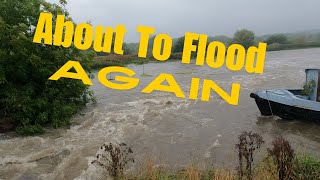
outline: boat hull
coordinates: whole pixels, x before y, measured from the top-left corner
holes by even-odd
[[[301,120],[307,120],[320,122],[320,111],[316,111],[287,105],[271,101],[260,97],[256,94],[251,92],[250,97],[255,99],[255,101],[261,113],[261,115],[266,116],[276,115],[283,119],[287,119],[290,120],[294,119]]]

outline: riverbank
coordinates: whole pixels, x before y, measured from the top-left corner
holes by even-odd
[[[160,180],[164,179],[171,180],[185,179],[200,180],[230,180],[239,179],[239,172],[235,169],[217,167],[213,167],[205,169],[193,164],[190,164],[184,167],[179,170],[173,172],[171,167],[163,167],[156,164],[152,161],[146,161],[146,165],[138,171],[134,173],[129,173],[122,179],[149,179]],[[316,180],[320,178],[320,160],[306,154],[299,154],[293,162],[292,173],[290,177],[292,179],[301,179]],[[252,176],[253,179],[266,180],[270,180],[279,179],[279,172],[276,164],[272,158],[266,158],[265,161],[258,164],[254,167],[254,172]]]
[[[238,153],[238,166],[234,169],[227,167],[218,167],[212,162],[208,167],[201,167],[190,158],[190,163],[184,166],[176,167],[171,167],[157,162],[152,159],[148,159],[139,164],[135,164],[134,160],[131,156],[134,150],[122,142],[118,145],[112,143],[103,145],[100,152],[91,164],[103,170],[102,175],[115,179],[150,179],[159,180],[166,179],[170,180],[181,179],[204,180],[219,179],[257,179],[261,180],[280,179],[302,179],[315,180],[320,178],[320,159],[307,154],[302,153],[292,149],[290,142],[281,137],[274,138],[271,148],[267,148],[267,153],[261,158],[257,158],[257,151],[264,149],[260,146],[264,143],[262,136],[256,133],[248,132],[243,132],[239,137],[239,144],[235,144],[235,148]],[[129,163],[133,163],[132,170],[126,171],[127,167]]]
[[[136,55],[109,55],[105,56],[97,56],[95,57],[91,66],[92,69],[97,69],[110,66],[126,66],[129,64],[135,64],[139,65],[149,63],[158,63],[161,61],[158,61],[151,56],[149,56],[146,58],[140,58]],[[267,46],[267,52],[276,51],[292,50],[307,49],[318,48],[320,47],[320,43],[309,43],[305,44],[272,44]],[[182,58],[182,53],[173,53],[169,59],[170,60],[181,60]]]
[[[279,43],[272,44],[267,46],[267,51],[273,51],[290,50],[307,49],[310,48],[318,48],[320,47],[320,43],[313,43],[315,42],[311,43],[297,44],[277,44]]]
[[[149,56],[146,58],[140,58],[136,55],[109,55],[105,56],[97,56],[95,57],[91,66],[92,69],[97,69],[110,66],[125,66],[129,64],[135,64],[139,65],[148,63],[152,62],[153,63],[161,62],[159,61],[158,61],[151,56]],[[169,60],[177,60],[182,58],[182,53],[175,53],[170,56]]]

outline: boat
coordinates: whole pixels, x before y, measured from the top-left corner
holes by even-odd
[[[320,121],[320,69],[306,69],[306,81],[303,89],[280,89],[264,90],[253,93],[250,94],[250,97],[254,99],[262,116],[278,116],[283,119],[291,120],[295,119],[300,120]]]

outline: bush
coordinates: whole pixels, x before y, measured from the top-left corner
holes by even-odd
[[[42,127],[38,124],[34,125],[27,125],[22,127],[18,127],[16,130],[19,134],[24,135],[36,134],[40,134],[44,133],[44,131]]]
[[[33,43],[33,38],[38,17],[41,11],[52,13],[55,17],[58,14],[64,14],[69,20],[68,12],[62,7],[56,4],[51,4],[41,0],[6,0],[0,3],[0,104],[0,118],[4,116],[10,118],[17,128],[17,132],[21,134],[35,134],[43,132],[42,126],[46,125],[57,127],[69,124],[69,120],[74,113],[91,99],[92,95],[88,89],[88,87],[78,80],[63,79],[56,81],[48,81],[48,78],[69,60],[76,60],[80,61],[84,69],[89,71],[89,65],[95,53],[79,51],[75,47],[65,48]]]
[[[274,34],[267,38],[266,43],[268,44],[272,44],[276,43],[281,44],[286,44],[288,41],[287,36],[283,34]]]
[[[268,43],[267,50],[270,51],[282,50],[283,47],[284,46],[278,43],[274,43],[269,45]]]

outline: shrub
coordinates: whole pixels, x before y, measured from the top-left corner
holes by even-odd
[[[267,50],[270,51],[282,50],[283,46],[283,45],[278,43],[274,43],[269,45],[268,43]]]
[[[281,44],[286,44],[288,41],[287,36],[283,34],[274,34],[267,38],[266,43],[268,44],[272,44],[276,43]]]
[[[88,87],[78,80],[63,79],[56,81],[48,81],[48,78],[69,60],[76,60],[80,61],[84,69],[89,71],[89,65],[95,53],[81,51],[72,46],[68,48],[63,48],[55,46],[50,46],[42,44],[36,44],[32,42],[38,17],[41,11],[52,13],[53,15],[62,14],[69,20],[71,19],[68,14],[64,6],[48,3],[42,0],[6,0],[0,3],[0,104],[0,118],[4,116],[11,119],[15,126],[18,133],[29,135],[43,132],[42,127],[46,125],[57,127],[69,124],[69,120],[76,111],[91,100],[92,94],[88,89]]]
[[[292,162],[294,158],[294,151],[291,146],[289,142],[282,137],[277,137],[272,143],[273,147],[272,149],[268,149],[269,154],[272,156],[275,162],[277,168],[278,174],[279,179],[289,179],[291,175],[292,167]]]
[[[238,150],[238,154],[239,162],[238,173],[241,180],[244,177],[250,180],[254,179],[253,178],[253,164],[254,160],[253,156],[255,151],[259,149],[264,142],[262,137],[259,134],[245,131],[238,137],[240,143],[236,144],[236,149]]]
[[[103,152],[97,155],[96,160],[92,161],[92,164],[95,164],[100,166],[106,170],[107,170],[110,176],[116,179],[119,179],[124,177],[124,170],[126,166],[129,162],[134,162],[133,158],[129,157],[129,155],[133,153],[132,149],[125,144],[126,143],[121,143],[117,146],[116,146],[111,143],[107,144],[104,144],[101,148]]]
[[[40,125],[36,124],[37,125],[27,125],[23,127],[18,127],[16,130],[19,134],[24,135],[36,134],[40,134],[44,133],[44,131]]]

